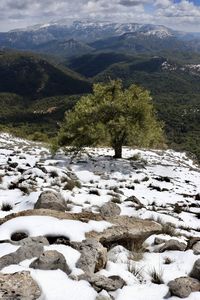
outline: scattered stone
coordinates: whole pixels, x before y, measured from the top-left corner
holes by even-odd
[[[46,251],[39,256],[39,258],[38,258],[30,264],[30,268],[38,269],[43,270],[55,270],[59,269],[63,271],[68,274],[70,273],[70,270],[67,264],[64,255],[59,252],[55,250],[48,250],[50,251]]]
[[[16,162],[8,162],[9,166],[14,169],[18,166],[18,163]]]
[[[23,246],[22,246],[14,252],[1,257],[0,260],[0,269],[4,269],[3,268],[13,264],[18,264],[22,261],[28,259],[29,259],[40,256],[43,252],[43,245],[41,244],[29,244],[31,245]]]
[[[199,202],[200,198],[200,193],[199,193],[195,195],[195,200],[198,200]]]
[[[171,294],[178,297],[182,298],[186,298],[193,292],[195,292],[200,291],[200,282],[197,280],[193,278],[187,277],[179,277],[181,278],[177,278],[174,280],[169,282],[168,284]]]
[[[154,245],[160,245],[166,242],[166,240],[162,238],[156,237],[155,237],[154,241]]]
[[[34,281],[30,275],[30,272],[26,272],[25,271],[21,272],[12,274],[1,274],[0,272],[0,299],[11,300],[37,300],[39,299],[41,295],[41,291],[39,287],[35,281]]]
[[[108,249],[110,249],[115,246],[120,245],[131,251],[134,251],[134,249],[138,249],[142,247],[143,242],[150,236],[156,233],[161,232],[163,226],[153,221],[137,219],[132,217],[124,216],[118,216],[110,218],[106,218],[107,221],[112,223],[114,226],[108,228],[102,232],[90,232],[85,235],[88,237],[93,238],[97,240],[101,243]]]
[[[187,244],[187,246],[186,250],[191,249],[193,249],[193,247],[196,243],[200,241],[200,237],[193,237],[191,238],[190,238]]]
[[[189,273],[190,277],[192,277],[200,281],[200,259],[198,259],[194,264],[193,268],[190,274]]]
[[[82,280],[87,280],[97,292],[101,292],[102,290],[109,291],[107,292],[115,291],[118,289],[122,289],[124,285],[126,285],[125,281],[120,277],[118,276],[112,276],[108,277],[101,275],[95,275],[95,274],[92,276],[80,275],[79,278],[79,280],[84,279]]]
[[[200,241],[196,243],[195,243],[193,247],[192,246],[193,252],[195,255],[200,255]]]
[[[36,237],[29,237],[25,238],[20,241],[19,242],[18,244],[22,246],[31,246],[29,247],[36,245],[48,246],[49,244],[49,243],[46,237],[40,236]]]
[[[141,208],[144,207],[144,206],[137,197],[133,196],[131,196],[129,197],[123,201],[129,202],[129,201],[134,203],[134,205],[135,203],[137,208]]]
[[[64,199],[62,198],[61,194],[50,191],[46,191],[41,193],[36,203],[35,204],[34,208],[37,209],[42,209],[40,208],[46,209],[50,209],[60,211],[65,211],[66,209],[66,204]]]
[[[171,240],[166,241],[164,245],[159,249],[160,254],[161,253],[165,251],[170,251],[172,250],[177,251],[175,250],[181,251],[185,251],[186,249],[186,244],[178,241],[178,240],[171,239]]]
[[[100,214],[105,217],[110,217],[120,215],[121,211],[120,207],[116,204],[113,202],[108,202],[104,204],[100,209]]]
[[[93,239],[88,239],[80,243],[72,243],[72,247],[73,245],[81,254],[81,256],[77,263],[77,267],[81,269],[87,274],[92,274],[103,269],[106,264],[107,260],[107,249],[102,246],[102,244],[97,241]]]

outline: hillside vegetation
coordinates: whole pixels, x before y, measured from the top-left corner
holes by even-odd
[[[18,133],[33,136],[37,131],[51,137],[55,136],[64,117],[65,111],[72,108],[80,98],[82,94],[90,92],[92,82],[106,82],[110,80],[119,78],[123,81],[124,87],[128,87],[133,83],[140,85],[150,91],[160,120],[165,121],[165,129],[169,146],[181,150],[186,150],[193,153],[200,159],[200,131],[199,127],[200,115],[200,88],[199,81],[200,71],[197,64],[200,58],[197,54],[165,52],[160,55],[130,55],[114,52],[100,52],[85,55],[65,61],[63,66],[54,59],[54,63],[35,54],[12,51],[2,51],[0,57],[0,103],[2,108],[0,116],[1,128],[8,128]]]

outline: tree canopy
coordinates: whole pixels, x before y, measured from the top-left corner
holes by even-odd
[[[60,146],[67,145],[80,148],[87,146],[109,145],[115,149],[115,158],[122,158],[122,145],[131,146],[137,146],[152,147],[161,142],[163,137],[162,124],[157,120],[149,91],[135,85],[131,85],[128,89],[123,89],[121,80],[113,80],[106,84],[100,83],[93,85],[93,93],[82,97],[73,110],[66,113],[65,120],[61,128],[58,139]]]

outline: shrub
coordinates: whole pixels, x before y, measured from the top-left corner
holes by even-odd
[[[163,270],[161,269],[158,271],[156,271],[155,267],[154,269],[150,271],[151,281],[152,283],[157,284],[159,285],[164,283],[163,278],[162,279],[163,275]]]
[[[13,208],[13,206],[9,203],[2,203],[1,210],[7,212],[7,211],[11,211]]]
[[[95,195],[100,196],[100,192],[97,190],[91,189],[93,190],[89,190],[89,194],[91,194]]]

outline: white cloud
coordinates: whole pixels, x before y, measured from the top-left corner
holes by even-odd
[[[72,19],[83,18],[93,18],[102,20],[110,20],[116,22],[129,22],[150,23],[161,24],[184,30],[191,30],[200,31],[200,7],[188,0],[182,0],[178,3],[171,0],[56,0],[0,0],[0,29],[1,31],[18,27],[22,27],[39,23],[47,22],[51,20],[66,18]]]

